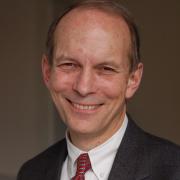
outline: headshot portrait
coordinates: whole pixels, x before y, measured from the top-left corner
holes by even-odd
[[[12,84],[6,94],[18,94],[21,96],[5,96],[13,110],[5,115],[11,120],[5,126],[10,128],[8,134],[2,129],[2,135],[6,135],[6,144],[1,154],[9,154],[3,157],[4,167],[0,175],[5,180],[13,180],[13,176],[18,180],[180,180],[180,126],[179,101],[178,52],[179,25],[176,18],[177,10],[175,6],[173,10],[165,3],[157,3],[156,8],[152,9],[153,4],[149,2],[140,4],[136,2],[111,0],[78,0],[74,1],[53,1],[50,7],[47,1],[43,6],[41,2],[33,6],[37,13],[28,12],[24,4],[24,14],[29,13],[29,21],[23,16],[16,21],[20,23],[19,33],[24,32],[20,38],[13,36],[17,46],[13,46],[11,51],[14,55],[21,50],[23,54],[18,53],[19,62],[12,61],[18,68],[11,67],[11,79],[17,79],[17,83]],[[13,161],[12,166],[8,167],[7,157]],[[25,47],[24,39],[29,40]]]

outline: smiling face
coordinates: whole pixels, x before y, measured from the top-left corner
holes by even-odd
[[[53,56],[53,63],[51,67],[44,55],[42,64],[44,80],[52,96],[54,102],[62,118],[69,130],[71,138],[83,136],[100,138],[104,141],[113,135],[121,125],[126,111],[126,99],[131,97],[137,89],[140,82],[142,71],[142,65],[140,64],[135,72],[129,73],[129,62],[128,57],[130,46],[130,39],[129,30],[125,22],[120,17],[112,16],[98,10],[93,9],[87,10],[77,10],[75,9],[66,15],[59,23],[55,32],[55,46]]]

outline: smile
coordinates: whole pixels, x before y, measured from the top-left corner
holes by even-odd
[[[95,104],[91,105],[87,104],[81,104],[73,102],[69,100],[68,101],[72,106],[73,108],[79,111],[84,112],[90,112],[94,111],[99,108],[102,104]]]
[[[95,105],[84,105],[80,104],[72,103],[73,106],[78,109],[83,110],[93,110],[97,108],[99,106]]]

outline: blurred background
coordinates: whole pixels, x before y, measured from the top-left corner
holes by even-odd
[[[33,0],[29,1],[19,0],[14,1],[6,0],[1,0],[0,13],[0,103],[0,143],[0,180],[14,180],[19,169],[23,162],[39,153],[64,136],[65,126],[61,123],[42,80],[41,69],[41,58],[43,51],[48,27],[53,18],[62,12],[62,10],[73,1],[67,0]],[[133,117],[140,126],[149,132],[168,139],[180,145],[180,46],[180,0],[155,0],[147,1],[141,0],[137,1],[125,0],[121,0],[122,3],[131,11],[135,18],[138,25],[141,36],[141,42],[142,60],[144,64],[144,75],[142,84],[138,92],[128,105],[128,110]]]

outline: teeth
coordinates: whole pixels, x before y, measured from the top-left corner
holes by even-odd
[[[98,106],[93,105],[95,106],[90,105],[86,105],[74,104],[73,102],[73,106],[78,109],[85,110],[92,110],[96,108]]]

